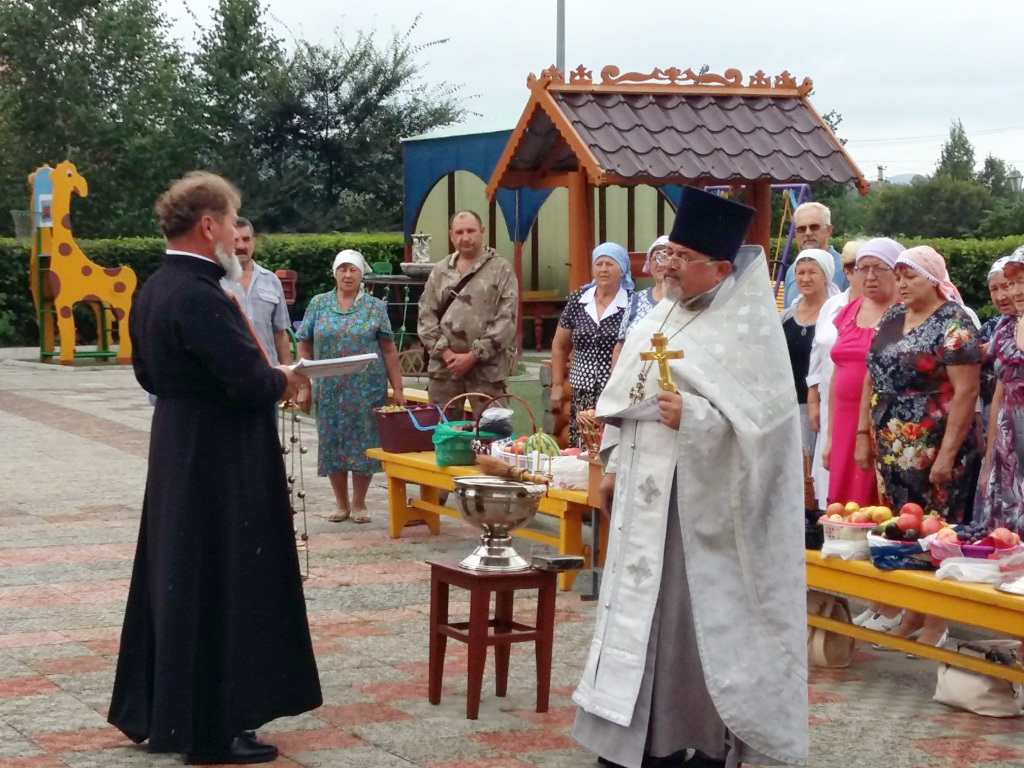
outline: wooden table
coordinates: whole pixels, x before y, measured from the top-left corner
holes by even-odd
[[[521,298],[522,316],[524,320],[528,317],[532,317],[534,328],[534,342],[536,351],[541,351],[543,344],[543,320],[548,319],[559,319],[566,302],[566,297],[560,297],[557,291],[524,291]]]
[[[1024,597],[1003,593],[986,584],[966,583],[937,579],[931,571],[898,570],[889,571],[877,569],[869,561],[846,561],[836,558],[822,558],[819,551],[806,550],[807,587],[890,605],[989,630],[1016,638],[1024,638]],[[868,642],[876,643],[981,673],[1024,684],[1024,669],[997,664],[820,616],[808,615],[810,625]]]
[[[452,477],[482,474],[476,466],[453,466],[441,467],[437,465],[434,452],[390,453],[377,448],[366,450],[367,457],[379,460],[387,477],[389,501],[389,533],[391,538],[398,538],[406,524],[415,521],[424,521],[433,535],[440,534],[440,515],[461,519],[459,512],[440,503],[440,492],[453,490]],[[562,555],[583,555],[589,565],[590,547],[583,542],[583,519],[590,511],[585,491],[549,489],[546,495],[540,499],[538,513],[557,518],[559,522],[558,534],[552,534],[530,528],[523,528],[513,531],[512,535],[540,542],[555,547]],[[575,570],[559,574],[559,585],[562,590],[570,590],[576,576]],[[407,491],[407,483],[417,484],[420,489],[420,498],[410,498]]]
[[[487,647],[495,646],[495,696],[506,696],[511,644],[518,642],[533,642],[535,647],[537,691],[536,712],[548,712],[551,674],[555,604],[555,573],[535,570],[504,573],[466,570],[460,567],[457,561],[426,561],[431,567],[431,577],[428,693],[430,704],[440,704],[446,644],[448,637],[466,643],[468,647],[467,717],[474,720],[478,717]],[[537,590],[537,605],[534,625],[514,621],[514,597],[517,590]],[[455,586],[470,591],[470,609],[469,622],[449,622],[449,586]],[[490,595],[494,593],[494,619],[490,618]]]

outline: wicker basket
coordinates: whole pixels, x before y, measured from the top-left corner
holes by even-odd
[[[576,418],[578,430],[583,441],[586,452],[591,456],[597,456],[600,450],[601,441],[603,432],[603,424],[596,419],[594,410],[585,410],[577,413]]]

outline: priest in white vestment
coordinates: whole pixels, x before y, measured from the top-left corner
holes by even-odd
[[[737,766],[746,761],[759,764],[802,763],[808,756],[808,721],[802,471],[798,411],[783,333],[779,325],[762,248],[742,245],[753,210],[688,186],[681,198],[669,245],[672,256],[666,276],[666,298],[631,331],[596,409],[606,424],[601,454],[607,471],[601,490],[612,497],[610,538],[589,660],[573,699],[579,707],[572,734],[605,765],[631,768]],[[650,358],[653,334],[667,338],[668,362],[668,387],[659,384],[660,360]]]

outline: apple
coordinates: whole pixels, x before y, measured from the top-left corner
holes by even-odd
[[[873,521],[877,523],[883,523],[893,518],[892,510],[884,506],[877,506],[872,509],[871,517]]]
[[[849,514],[860,510],[860,505],[854,501],[850,501],[845,504],[844,508],[846,513]]]
[[[900,531],[904,533],[909,530],[917,530],[919,523],[919,518],[912,514],[904,514],[902,512],[896,520],[896,524]]]
[[[900,515],[909,514],[914,516],[920,520],[924,515],[924,510],[920,505],[912,502],[907,502],[899,510]]]
[[[833,514],[828,517],[829,521],[836,522],[843,522],[844,520],[843,516],[838,514]]]
[[[833,502],[826,507],[825,514],[829,516],[836,514],[842,516],[845,511],[844,505],[840,502]]]
[[[862,511],[858,511],[851,514],[848,519],[848,522],[858,524],[868,523],[873,522],[869,516],[869,515]]]
[[[926,536],[934,534],[945,528],[946,526],[942,518],[929,516],[924,518],[920,527],[921,536]]]
[[[1019,535],[1004,527],[996,527],[990,535],[997,548],[1002,549],[1011,548],[1017,546],[1021,540]]]

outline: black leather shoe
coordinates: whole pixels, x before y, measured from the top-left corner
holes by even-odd
[[[274,761],[278,756],[278,750],[275,746],[257,741],[244,734],[234,739],[229,747],[223,750],[212,750],[208,752],[196,753],[187,753],[183,755],[183,762],[187,765],[234,764],[254,764]]]

